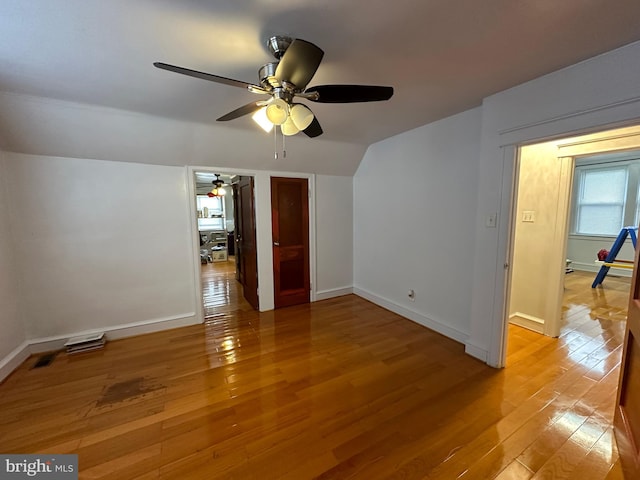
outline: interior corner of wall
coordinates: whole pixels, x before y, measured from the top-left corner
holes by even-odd
[[[0,383],[22,364],[26,360],[30,357],[29,343],[25,341],[11,352],[5,357],[0,359]]]

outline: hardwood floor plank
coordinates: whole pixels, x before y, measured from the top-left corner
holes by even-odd
[[[592,447],[584,458],[571,473],[570,479],[581,480],[587,478],[606,478],[613,465],[617,462],[618,456],[615,447],[615,442],[613,429],[609,426]]]
[[[499,474],[494,478],[497,480],[528,480],[534,475],[533,472],[523,465],[517,460],[514,460]]]

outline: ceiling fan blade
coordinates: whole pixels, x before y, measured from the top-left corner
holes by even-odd
[[[298,90],[303,90],[312,78],[319,66],[324,54],[323,50],[311,43],[300,39],[294,39],[280,60],[275,72],[275,77],[281,82],[285,81],[291,83],[296,86]]]
[[[314,118],[311,124],[305,129],[303,131],[308,137],[312,138],[320,136],[323,132],[323,131],[316,117],[314,115]]]
[[[357,85],[325,85],[321,86],[315,86],[308,89],[303,93],[310,93],[317,92],[320,97],[316,100],[309,98],[309,100],[321,103],[346,103],[365,102],[382,101],[389,100],[393,95],[394,91],[393,87],[383,86]]]
[[[253,113],[261,108],[265,103],[261,101],[255,101],[257,102],[252,102],[236,109],[218,118],[217,121],[227,121],[235,119],[245,115]]]
[[[154,66],[158,68],[177,73],[201,79],[246,89],[251,86],[257,89],[263,90],[261,87],[237,80],[215,75],[186,68],[172,65],[160,62],[155,62]]]

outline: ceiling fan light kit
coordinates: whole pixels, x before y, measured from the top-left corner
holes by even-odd
[[[266,107],[266,115],[268,119],[272,124],[276,125],[280,125],[284,124],[288,117],[288,105],[283,99],[279,98],[274,98]]]
[[[290,117],[295,125],[299,130],[305,130],[312,122],[314,118],[313,114],[309,108],[302,104],[294,104],[290,110]]]
[[[218,118],[217,121],[229,121],[249,114],[267,132],[279,125],[283,135],[294,135],[301,131],[311,138],[321,135],[323,130],[310,108],[303,104],[293,102],[296,97],[318,103],[346,103],[384,101],[390,99],[393,94],[393,87],[365,85],[326,85],[307,88],[322,60],[324,53],[319,47],[307,41],[283,36],[272,36],[267,43],[268,49],[278,61],[265,64],[259,69],[258,76],[260,81],[258,85],[160,62],[155,62],[154,67],[222,84],[243,88],[252,93],[271,96],[267,100],[251,102]]]
[[[283,135],[287,136],[291,136],[296,134],[299,133],[300,129],[296,126],[291,117],[289,116],[285,122],[281,125],[281,131]]]
[[[208,197],[219,197],[223,196],[227,193],[226,192],[223,187],[224,183],[220,178],[220,174],[215,174],[217,178],[212,181],[213,189],[209,192],[207,194]]]

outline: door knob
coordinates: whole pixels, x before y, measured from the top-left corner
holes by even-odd
[[[273,242],[274,247],[275,246],[279,246],[280,245],[279,242]]]

